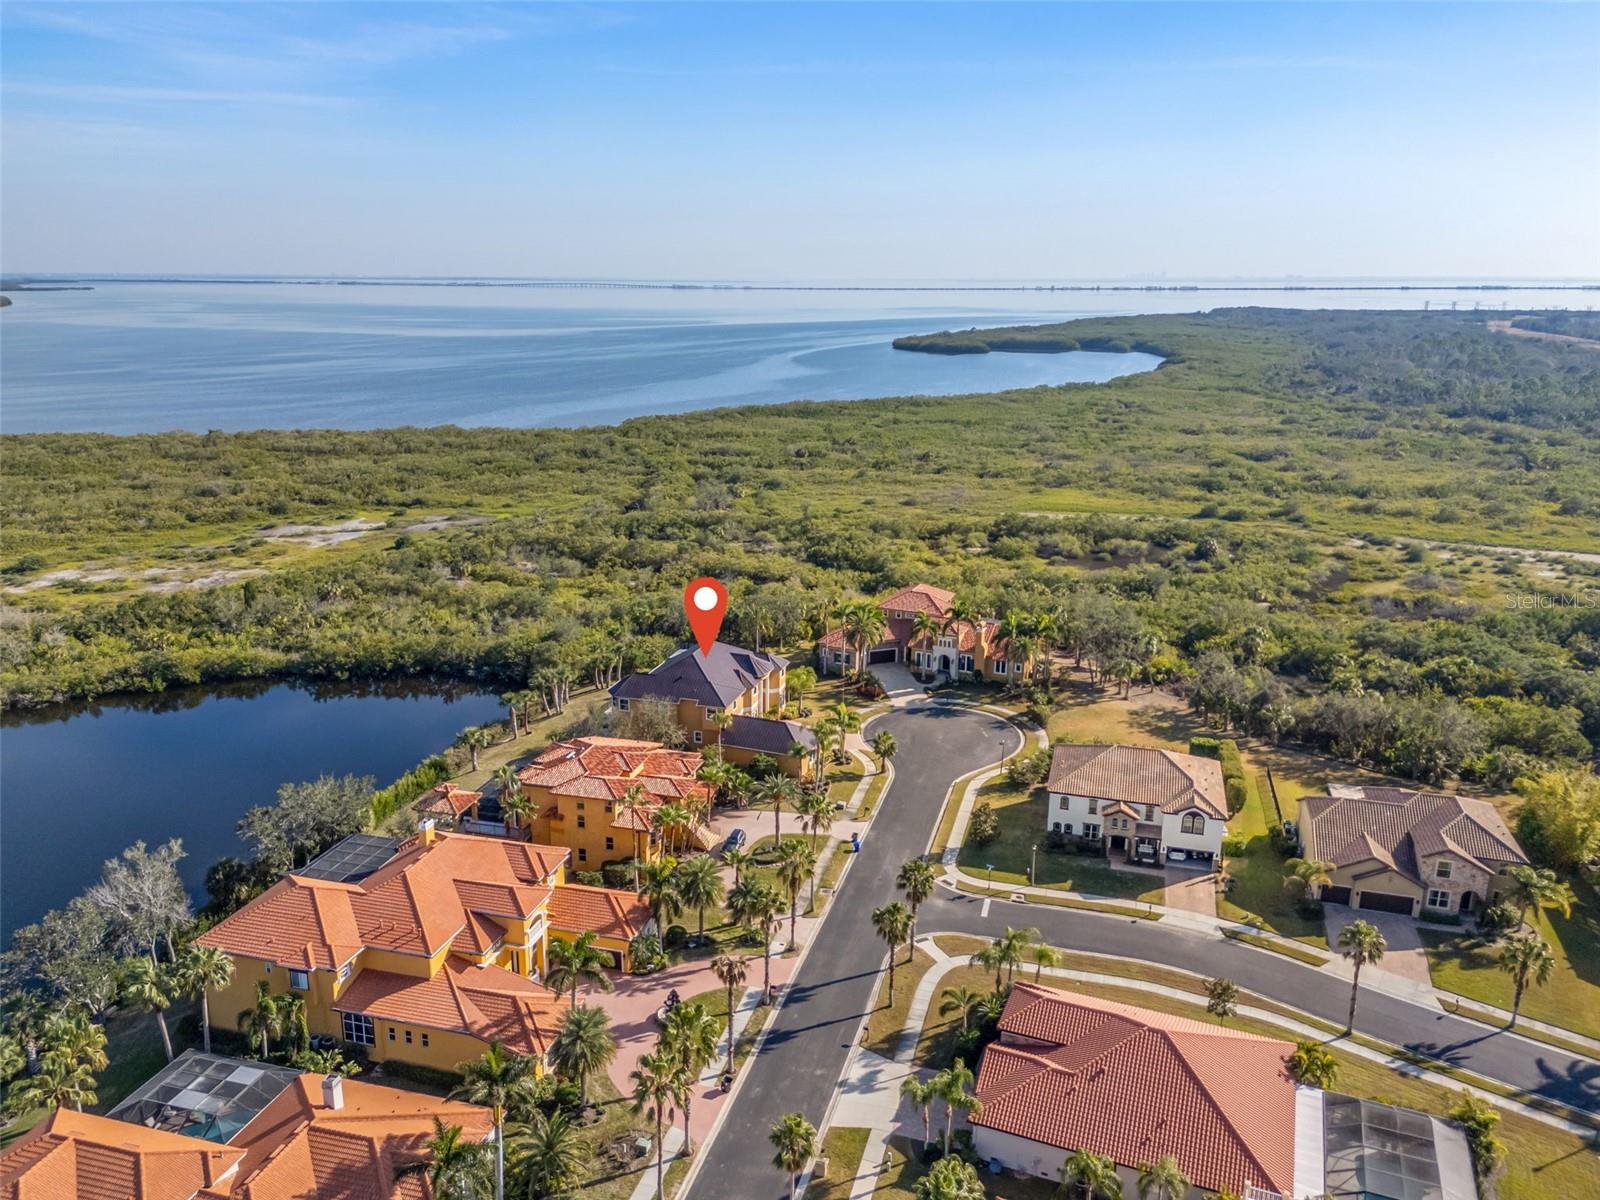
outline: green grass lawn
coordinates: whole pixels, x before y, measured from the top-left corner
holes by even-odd
[[[1246,852],[1227,860],[1232,879],[1231,890],[1217,895],[1217,912],[1222,918],[1258,924],[1277,933],[1326,949],[1326,934],[1322,919],[1303,916],[1296,910],[1293,896],[1284,887],[1284,859],[1272,846],[1267,836],[1267,822],[1259,789],[1251,789],[1246,805],[1230,824],[1230,832],[1248,838]]]
[[[889,998],[889,976],[887,970],[882,973],[873,1008],[869,1016],[862,1043],[865,1048],[886,1056],[892,1056],[907,1016],[914,993],[921,978],[933,964],[933,958],[920,949],[914,949],[909,965],[905,960],[905,952],[902,947],[897,952],[893,1002]]]
[[[889,779],[888,773],[879,769],[873,775],[859,807],[854,813],[849,814],[852,819],[863,820],[869,819],[875,810]]]
[[[806,1188],[806,1196],[811,1200],[848,1200],[854,1180],[860,1168],[870,1131],[864,1128],[835,1127],[828,1129],[822,1141],[820,1157],[827,1159],[827,1172],[812,1177]]]
[[[999,821],[999,838],[983,847],[969,841],[961,847],[957,863],[974,878],[989,879],[988,864],[993,864],[994,882],[1027,885],[1031,860],[1036,863],[1034,882],[1038,886],[1118,898],[1138,899],[1160,903],[1164,896],[1164,880],[1160,874],[1113,869],[1104,858],[1089,855],[1049,853],[1044,847],[1048,795],[1042,787],[1028,789],[1015,788],[999,776],[980,787],[973,806],[986,801],[993,806]]]
[[[1537,918],[1538,933],[1551,945],[1558,962],[1547,984],[1529,989],[1524,996],[1522,1014],[1592,1037],[1600,1037],[1600,894],[1591,886],[1578,880],[1572,884],[1578,901],[1568,918],[1555,911],[1542,912]],[[1501,1008],[1511,1008],[1514,989],[1511,977],[1498,968],[1498,950],[1461,931],[1424,928],[1420,930],[1435,986]]]
[[[836,805],[843,804],[847,805],[866,772],[858,760],[852,757],[849,763],[840,765],[830,765],[827,770],[829,800]]]

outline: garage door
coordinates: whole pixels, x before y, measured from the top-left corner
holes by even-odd
[[[889,648],[870,650],[867,655],[867,664],[890,663],[897,661],[897,648],[891,647]]]
[[[1324,903],[1334,903],[1344,905],[1349,905],[1351,897],[1351,887],[1344,886],[1325,885],[1321,891],[1320,897]]]
[[[1358,907],[1367,910],[1411,914],[1415,903],[1413,898],[1401,895],[1373,892],[1363,892]]]

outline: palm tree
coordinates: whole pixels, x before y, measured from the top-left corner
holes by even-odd
[[[515,1167],[527,1186],[529,1195],[539,1197],[565,1195],[583,1170],[590,1157],[588,1146],[567,1116],[559,1111],[548,1114],[535,1109],[527,1122],[518,1124],[510,1135]]]
[[[499,1042],[494,1042],[479,1058],[457,1065],[463,1080],[452,1092],[451,1097],[490,1109],[495,1137],[494,1192],[496,1200],[504,1200],[504,1152],[506,1112],[520,1091],[524,1091],[533,1074],[531,1059],[506,1051]]]
[[[1175,1158],[1169,1155],[1164,1155],[1153,1163],[1142,1164],[1139,1169],[1138,1180],[1138,1189],[1141,1200],[1185,1200],[1191,1183],[1182,1172]]]
[[[158,1025],[167,1062],[171,1062],[174,1056],[173,1048],[164,1013],[172,1001],[173,983],[168,969],[158,966],[145,957],[131,960],[123,987],[123,999],[137,1009],[152,1013]]]
[[[915,941],[917,916],[921,904],[931,897],[936,885],[936,875],[931,864],[921,858],[915,858],[903,864],[896,876],[896,886],[905,896],[911,915],[911,929],[909,941]]]
[[[923,1080],[914,1073],[904,1077],[900,1089],[900,1094],[910,1099],[919,1110],[924,1126],[923,1149],[927,1148],[931,1140],[931,1104],[939,1096],[933,1079]]]
[[[946,1126],[943,1142],[944,1154],[949,1155],[955,1111],[959,1111],[981,1114],[983,1106],[969,1090],[975,1080],[973,1073],[966,1067],[962,1058],[957,1057],[950,1066],[933,1077],[936,1094],[946,1105]]]
[[[646,865],[640,875],[639,890],[651,907],[653,917],[659,927],[681,910],[677,893],[677,882],[674,866],[670,861],[657,861]]]
[[[779,774],[761,782],[757,787],[756,798],[762,802],[771,801],[774,817],[774,840],[781,838],[781,812],[786,806],[792,810],[796,808],[801,794],[801,787],[795,779],[787,775]]]
[[[913,615],[911,626],[911,645],[931,651],[946,627],[938,618],[929,611],[923,610]]]
[[[790,944],[792,948],[796,941],[796,926],[798,911],[798,896],[802,887],[816,869],[817,863],[817,852],[801,838],[791,838],[780,843],[775,873],[789,895]]]
[[[802,793],[797,807],[801,820],[802,827],[810,834],[812,849],[815,853],[818,835],[830,829],[834,819],[834,810],[833,805],[826,791],[809,790]]]
[[[727,1005],[727,1052],[725,1073],[732,1075],[735,1046],[734,1018],[736,1009],[734,996],[735,990],[743,985],[747,977],[749,962],[744,958],[723,954],[713,959],[711,966],[713,972],[726,989]]]
[[[105,1027],[91,1021],[82,1010],[73,1009],[53,1014],[45,1026],[44,1035],[47,1042],[46,1054],[53,1054],[73,1063],[80,1063],[93,1072],[104,1071],[109,1065]]]
[[[500,699],[501,704],[508,710],[509,723],[511,728],[511,738],[516,739],[521,733],[519,721],[520,701],[521,692],[509,691],[501,694]]]
[[[277,998],[282,1010],[285,1029],[294,1031],[299,1052],[303,1053],[310,1049],[311,1038],[309,1030],[307,1005],[304,997],[294,993],[284,993]]]
[[[1365,920],[1354,920],[1340,932],[1337,942],[1343,957],[1352,962],[1354,970],[1346,1034],[1352,1033],[1356,1014],[1360,973],[1363,966],[1376,963],[1382,959],[1387,947],[1386,940],[1380,930]]]
[[[749,851],[739,847],[733,847],[723,852],[721,860],[723,865],[732,869],[734,873],[734,885],[739,886],[743,870],[753,861],[753,856]]]
[[[961,1029],[964,1034],[968,1027],[971,1014],[985,998],[985,994],[962,986],[947,986],[943,990],[939,1014],[945,1016],[959,1013],[961,1020]]]
[[[722,735],[733,722],[735,715],[726,709],[721,709],[710,715],[708,719],[716,730],[716,746],[720,753]]]
[[[1002,950],[999,942],[997,938],[979,950],[971,954],[970,961],[973,966],[992,967],[995,971],[995,991],[1001,990],[1003,983],[1003,969]]]
[[[1505,891],[1505,898],[1518,908],[1519,924],[1525,924],[1530,909],[1559,908],[1564,917],[1570,917],[1571,908],[1575,898],[1570,885],[1558,879],[1554,871],[1547,868],[1534,868],[1530,866],[1516,866],[1509,871],[1510,882]]]
[[[666,1016],[658,1050],[676,1059],[683,1070],[685,1085],[681,1100],[684,1137],[683,1156],[690,1157],[694,1154],[690,1133],[691,1108],[694,1091],[706,1067],[716,1059],[721,1025],[702,1003],[686,1002],[676,1006]]]
[[[748,927],[759,927],[761,931],[763,964],[763,996],[770,995],[770,947],[773,930],[783,904],[782,896],[774,886],[765,880],[753,876],[748,877],[732,890],[728,898],[729,915],[737,922]]]
[[[858,680],[866,676],[866,650],[881,641],[887,632],[887,621],[881,608],[871,600],[857,600],[848,602],[840,608],[836,614],[841,621],[846,639],[854,649],[856,673]]]
[[[871,918],[874,929],[888,946],[888,1004],[892,1009],[894,1002],[895,963],[898,946],[908,941],[911,927],[911,913],[903,903],[896,901],[874,910]]]
[[[817,1143],[816,1129],[799,1113],[790,1113],[781,1118],[769,1131],[769,1141],[776,1151],[772,1163],[788,1175],[790,1200],[796,1199],[798,1175],[815,1154]]]
[[[501,766],[495,773],[494,778],[498,788],[498,800],[503,820],[509,829],[519,829],[523,819],[530,811],[532,806],[530,798],[526,795],[520,776],[510,764]]]
[[[1029,947],[1040,940],[1041,935],[1038,929],[1030,927],[1019,929],[1007,927],[1004,934],[994,940],[992,962],[983,965],[993,965],[996,970],[996,991],[1001,987],[1000,971],[1003,966],[1006,970],[1008,980],[1014,978],[1016,968],[1024,962]]]
[[[842,758],[844,754],[844,745],[847,734],[859,732],[862,723],[859,715],[842,700],[827,708],[827,718],[835,728],[838,741],[837,756]]]
[[[551,1061],[562,1075],[576,1080],[579,1086],[580,1104],[587,1105],[587,1082],[591,1074],[608,1066],[618,1053],[616,1040],[610,1029],[610,1018],[604,1010],[594,1005],[585,1005],[569,1008],[551,1045]]]
[[[1040,940],[1029,947],[1028,954],[1035,966],[1035,983],[1039,982],[1041,978],[1043,969],[1057,967],[1061,956],[1057,950]]]
[[[1289,858],[1285,863],[1284,887],[1297,896],[1320,896],[1323,887],[1332,883],[1332,872],[1336,866],[1331,861],[1316,859]]]
[[[703,938],[705,923],[705,908],[719,906],[724,899],[725,891],[717,862],[707,855],[697,855],[679,862],[675,872],[675,883],[677,895],[686,911],[696,911],[698,918],[698,935]]]
[[[879,760],[879,768],[880,772],[886,769],[888,763],[898,751],[897,742],[892,733],[887,730],[883,730],[874,735],[871,745],[872,750]]]
[[[839,740],[842,756],[842,745],[845,735],[839,728],[836,722],[829,717],[821,717],[811,729],[818,743],[815,761],[815,775],[820,781],[823,777],[825,760],[834,756],[834,741]]]
[[[284,1031],[286,1014],[279,997],[272,993],[264,980],[257,983],[255,1005],[239,1014],[238,1023],[241,1031],[258,1042],[261,1058],[266,1059],[270,1054],[270,1039],[281,1036]]]
[[[1503,948],[1499,960],[1499,968],[1512,976],[1515,988],[1513,1009],[1507,1028],[1515,1028],[1526,988],[1530,982],[1540,987],[1547,982],[1556,964],[1555,956],[1547,942],[1536,934],[1511,937]]]
[[[1206,980],[1207,1011],[1225,1020],[1235,1014],[1239,990],[1238,985],[1230,979],[1220,977]]]
[[[597,945],[598,935],[594,930],[585,930],[570,941],[552,938],[547,948],[547,984],[558,995],[570,985],[571,991],[570,1007],[575,1010],[579,985],[586,980],[602,992],[611,992],[615,987],[604,969],[612,963],[611,955]]]
[[[669,852],[675,852],[680,845],[682,835],[686,833],[691,823],[691,817],[685,805],[670,801],[662,804],[655,810],[654,823],[661,830]]]
[[[94,1076],[88,1065],[63,1054],[47,1052],[39,1058],[37,1071],[9,1085],[5,1105],[11,1112],[20,1113],[36,1109],[51,1109],[70,1106],[81,1113],[85,1105],[93,1106],[98,1103]]]
[[[1286,1060],[1286,1068],[1291,1077],[1305,1086],[1328,1090],[1336,1084],[1338,1073],[1338,1062],[1332,1052],[1323,1044],[1312,1040],[1304,1040],[1296,1043],[1296,1048]]]
[[[1114,1162],[1110,1158],[1095,1154],[1091,1150],[1081,1148],[1066,1157],[1060,1169],[1060,1178],[1063,1190],[1074,1186],[1081,1189],[1088,1200],[1121,1200],[1122,1194],[1121,1181]]]
[[[187,996],[199,996],[201,1007],[203,1049],[208,1054],[211,1049],[211,1029],[209,1017],[209,991],[224,988],[231,980],[235,970],[233,959],[220,949],[191,942],[178,964],[176,978],[182,993]]]
[[[632,1111],[646,1115],[655,1121],[656,1163],[656,1200],[664,1200],[664,1132],[666,1124],[676,1115],[676,1107],[685,1090],[682,1067],[678,1060],[658,1049],[656,1053],[641,1056],[638,1066],[631,1074],[633,1085]]]
[[[468,750],[470,756],[471,768],[475,772],[479,767],[479,753],[493,744],[493,736],[487,727],[475,726],[464,729],[457,739],[457,744]]]
[[[409,1178],[426,1178],[436,1200],[472,1200],[480,1194],[480,1184],[484,1181],[486,1156],[484,1146],[465,1140],[461,1126],[447,1126],[434,1116],[434,1135],[422,1145],[425,1157],[395,1165],[394,1172],[396,1182]]]

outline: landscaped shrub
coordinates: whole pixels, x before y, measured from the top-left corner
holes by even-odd
[[[1274,850],[1286,857],[1293,857],[1299,853],[1299,839],[1293,827],[1287,823],[1272,826],[1269,831],[1269,840]]]
[[[1007,764],[1005,770],[1005,776],[1009,784],[1017,787],[1032,786],[1042,782],[1048,775],[1051,759],[1051,752],[1046,749],[1012,758]]]
[[[1480,933],[1493,940],[1517,927],[1519,923],[1519,914],[1515,907],[1507,902],[1502,901],[1493,904],[1481,911],[1478,917],[1478,926]]]
[[[669,951],[681,948],[687,940],[687,930],[683,925],[674,924],[667,929],[664,941],[665,949]]]
[[[437,754],[428,758],[389,786],[374,793],[370,801],[373,825],[380,825],[401,809],[449,777],[452,772],[451,762],[443,755]]]
[[[1189,752],[1195,755],[1217,759],[1221,763],[1230,817],[1236,815],[1247,804],[1249,788],[1237,743],[1232,739],[1222,739],[1203,736],[1196,736],[1190,740]]]
[[[614,889],[627,890],[633,887],[637,865],[632,858],[602,864],[601,871],[604,885]]]
[[[604,875],[601,871],[585,870],[574,872],[574,882],[587,886],[600,887],[606,886]]]
[[[1228,857],[1237,857],[1247,852],[1248,840],[1243,834],[1229,834],[1224,837],[1221,845],[1223,856]]]
[[[1425,908],[1419,915],[1420,919],[1428,923],[1459,926],[1463,923],[1461,916],[1456,913],[1433,912]]]
[[[660,939],[655,934],[642,933],[631,939],[629,956],[632,974],[645,975],[653,973],[663,968],[665,964],[665,957]]]
[[[1324,905],[1321,900],[1309,895],[1304,895],[1295,904],[1297,914],[1309,920],[1321,920],[1324,915]]]
[[[451,1092],[462,1083],[462,1076],[458,1073],[391,1059],[382,1063],[382,1073],[386,1076],[395,1077],[423,1085],[427,1088],[442,1094]]]
[[[1052,829],[1047,833],[1045,841],[1045,849],[1051,853],[1065,853],[1073,848],[1073,838],[1059,829]]]
[[[973,843],[980,846],[989,844],[995,841],[999,835],[999,822],[991,804],[987,801],[981,801],[974,807],[969,824],[968,836]]]

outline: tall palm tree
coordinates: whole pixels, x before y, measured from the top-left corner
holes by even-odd
[[[810,835],[813,851],[815,851],[819,834],[826,832],[830,829],[834,819],[834,807],[826,791],[809,790],[802,793],[798,806],[798,810],[802,826]]]
[[[465,1139],[461,1126],[446,1126],[439,1118],[433,1117],[434,1135],[422,1145],[425,1156],[395,1165],[394,1172],[396,1182],[410,1178],[426,1178],[435,1200],[476,1200],[487,1172],[485,1147]]]
[[[479,752],[493,745],[493,735],[487,727],[475,726],[464,729],[457,739],[457,744],[468,750],[471,764],[471,768],[474,772],[479,769]]]
[[[683,835],[687,833],[691,823],[691,817],[686,806],[669,800],[658,807],[654,815],[654,823],[661,830],[669,852],[675,852],[681,845]]]
[[[38,1109],[51,1109],[70,1106],[81,1113],[85,1105],[93,1106],[98,1103],[94,1074],[86,1063],[58,1053],[46,1053],[39,1057],[37,1072],[9,1084],[6,1105],[10,1111],[17,1113]]]
[[[1060,954],[1056,949],[1040,940],[1029,947],[1028,954],[1035,966],[1035,983],[1039,982],[1041,978],[1043,969],[1056,967],[1060,960]]]
[[[888,762],[896,755],[898,747],[897,742],[893,734],[887,730],[883,730],[874,735],[871,745],[872,751],[879,761],[879,769],[880,773],[886,769]]]
[[[996,970],[996,991],[1001,987],[1000,971],[1003,967],[1006,971],[1008,980],[1014,978],[1016,968],[1024,963],[1029,948],[1040,940],[1041,935],[1038,929],[1030,927],[1019,929],[1007,927],[1003,935],[995,939],[992,945],[992,960],[982,965],[993,965]]]
[[[593,1072],[606,1068],[617,1054],[617,1042],[610,1029],[610,1018],[604,1010],[592,1004],[571,1007],[563,1019],[551,1047],[551,1062],[562,1075],[576,1080],[579,1086],[580,1103],[587,1105],[587,1082]]]
[[[155,964],[146,958],[136,958],[130,962],[123,986],[123,999],[137,1009],[153,1014],[159,1029],[166,1058],[169,1063],[175,1056],[164,1013],[171,1003],[173,995],[173,984],[169,969]]]
[[[1508,874],[1511,881],[1505,890],[1505,898],[1518,908],[1519,924],[1525,924],[1530,910],[1537,908],[1560,908],[1564,917],[1570,917],[1571,908],[1575,898],[1570,885],[1558,879],[1554,871],[1547,868],[1536,868],[1529,866],[1516,866]]]
[[[974,1073],[966,1067],[963,1059],[957,1056],[950,1066],[933,1077],[936,1094],[946,1105],[946,1125],[943,1142],[944,1154],[949,1155],[955,1111],[961,1111],[980,1115],[983,1107],[975,1095],[969,1090],[975,1081]]]
[[[1289,858],[1285,863],[1284,888],[1297,896],[1320,896],[1322,888],[1332,883],[1332,873],[1336,865],[1330,861],[1317,859]]]
[[[590,1159],[588,1146],[568,1116],[559,1111],[548,1114],[535,1109],[527,1121],[514,1126],[509,1136],[516,1171],[527,1187],[529,1195],[538,1197],[566,1195]]]
[[[871,918],[875,930],[888,946],[888,1004],[893,1008],[897,946],[908,942],[911,926],[911,913],[903,903],[896,901],[873,910]]]
[[[235,969],[233,959],[220,949],[192,942],[184,952],[177,968],[176,978],[183,995],[198,996],[201,1006],[203,1049],[208,1054],[211,1049],[211,1028],[209,1016],[209,990],[221,990],[231,981]]]
[[[570,985],[571,991],[570,1007],[576,1009],[578,989],[581,983],[586,981],[603,992],[612,992],[614,985],[604,969],[613,963],[610,954],[597,946],[598,934],[592,930],[585,930],[571,940],[551,939],[547,947],[547,984],[558,995]]]
[[[783,897],[773,885],[758,877],[750,876],[733,889],[728,898],[729,915],[737,922],[748,927],[758,927],[761,931],[763,966],[763,996],[770,995],[770,946],[775,924],[782,909]]]
[[[731,868],[734,874],[734,886],[737,887],[740,883],[743,871],[754,860],[751,852],[740,847],[733,847],[724,851],[721,857],[722,865]]]
[[[1336,1084],[1338,1072],[1338,1061],[1326,1046],[1314,1040],[1303,1040],[1296,1043],[1296,1048],[1286,1059],[1286,1068],[1291,1077],[1305,1086],[1328,1090]]]
[[[685,1085],[681,1100],[684,1138],[683,1155],[690,1158],[693,1154],[690,1126],[693,1095],[705,1070],[716,1059],[721,1025],[701,1003],[685,1002],[674,1007],[666,1016],[658,1050],[676,1059],[683,1070]]]
[[[789,896],[789,942],[792,948],[796,941],[796,927],[798,911],[798,895],[805,884],[817,867],[817,853],[804,839],[792,838],[779,843],[776,873]]]
[[[1122,1200],[1121,1180],[1111,1159],[1081,1148],[1066,1157],[1060,1170],[1060,1178],[1063,1188],[1077,1187],[1083,1190],[1089,1200]]]
[[[496,1200],[504,1200],[504,1153],[506,1112],[520,1093],[526,1090],[533,1074],[531,1059],[507,1051],[499,1042],[494,1042],[479,1058],[457,1065],[463,1080],[451,1093],[452,1097],[490,1109],[495,1136],[494,1191]]]
[[[799,1174],[816,1153],[817,1131],[800,1113],[790,1113],[781,1118],[769,1131],[769,1141],[775,1150],[773,1164],[789,1176],[789,1200],[795,1200]]]
[[[716,746],[719,754],[722,746],[722,735],[733,722],[734,714],[726,709],[721,709],[711,715],[708,719],[716,730]]]
[[[856,673],[858,680],[866,676],[866,650],[882,641],[887,631],[887,621],[881,608],[871,600],[854,600],[840,607],[838,614],[846,639],[854,649]]]
[[[657,861],[646,865],[640,873],[639,890],[651,907],[653,918],[660,928],[681,910],[677,892],[677,881],[673,862]]]
[[[727,1047],[725,1073],[732,1075],[735,1046],[734,1018],[736,1010],[734,994],[736,989],[742,986],[747,978],[748,963],[745,958],[722,954],[713,959],[711,966],[713,972],[726,989],[727,1009]]]
[[[1181,1170],[1175,1158],[1169,1155],[1164,1155],[1152,1163],[1142,1164],[1139,1169],[1138,1180],[1138,1189],[1141,1200],[1184,1200],[1188,1193],[1190,1182]]]
[[[294,993],[286,993],[279,996],[278,1000],[282,1010],[285,1029],[294,1031],[298,1053],[304,1053],[310,1050],[311,1037],[309,1032],[307,1003],[304,996]]]
[[[943,988],[941,1004],[938,1011],[941,1016],[960,1015],[962,1032],[966,1033],[971,1015],[985,997],[984,993],[958,985],[953,985]]]
[[[258,1042],[261,1059],[270,1057],[270,1040],[280,1036],[285,1031],[287,1014],[279,996],[272,993],[265,981],[259,981],[256,988],[255,1001],[252,1007],[240,1013],[238,1019],[240,1030]]]
[[[81,1063],[92,1072],[104,1071],[109,1065],[106,1030],[102,1025],[95,1023],[81,1010],[68,1010],[53,1015],[46,1024],[44,1034],[47,1044],[46,1054],[55,1054],[75,1063]]]
[[[1514,1004],[1507,1028],[1515,1028],[1526,988],[1531,983],[1540,987],[1547,982],[1556,964],[1555,956],[1547,942],[1536,934],[1511,937],[1503,948],[1499,960],[1499,969],[1511,975],[1514,982]]]
[[[647,1115],[655,1122],[656,1162],[656,1199],[664,1200],[664,1134],[667,1123],[673,1118],[685,1090],[684,1071],[678,1060],[658,1049],[657,1053],[642,1055],[637,1067],[630,1075],[633,1082],[633,1112]]]
[[[519,830],[532,806],[531,801],[525,792],[524,786],[516,769],[509,764],[504,764],[496,771],[494,777],[498,790],[498,799],[503,819],[509,830]]]
[[[1354,970],[1346,1034],[1352,1033],[1356,1014],[1360,974],[1363,966],[1380,962],[1387,948],[1387,943],[1382,932],[1366,920],[1354,920],[1340,932],[1337,940],[1342,956],[1353,964]]]
[[[913,615],[911,626],[911,644],[920,649],[932,651],[945,628],[944,623],[931,612],[924,610]]]
[[[924,1125],[923,1148],[927,1148],[931,1140],[931,1104],[939,1096],[933,1079],[923,1080],[913,1072],[904,1077],[900,1089],[900,1094],[909,1099],[918,1108]]]
[[[697,855],[679,862],[675,871],[675,882],[677,895],[685,910],[697,912],[698,934],[703,938],[705,923],[705,909],[722,904],[725,891],[717,862],[707,855]]]
[[[896,886],[905,896],[911,917],[911,929],[908,942],[915,942],[917,915],[921,904],[930,898],[936,886],[936,875],[930,863],[920,857],[903,863],[896,876]]]
[[[843,756],[845,739],[848,734],[860,731],[862,724],[860,716],[842,700],[827,708],[827,719],[835,726],[837,741],[837,756]]]

